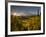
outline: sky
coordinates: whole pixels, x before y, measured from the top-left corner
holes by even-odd
[[[38,15],[38,12],[39,12],[40,15],[41,8],[40,7],[32,6],[11,6],[11,11],[12,15],[21,16],[29,16],[34,15]],[[40,11],[38,11],[38,10],[39,10]]]

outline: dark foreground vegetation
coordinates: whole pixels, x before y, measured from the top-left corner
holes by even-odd
[[[41,20],[40,15],[38,16],[34,15],[36,16],[15,16],[11,15],[11,31],[22,31],[35,30],[40,30],[41,28]]]

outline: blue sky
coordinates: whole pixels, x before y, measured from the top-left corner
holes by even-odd
[[[28,15],[37,15],[38,13],[38,9],[40,14],[41,8],[40,7],[32,6],[11,6],[11,10],[12,14],[13,12],[17,13],[21,15],[21,14],[25,15],[23,14]]]

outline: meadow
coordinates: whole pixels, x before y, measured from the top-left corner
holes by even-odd
[[[37,15],[29,16],[15,16],[11,15],[11,31],[25,31],[36,30],[40,30],[41,28],[41,16],[39,15],[35,16]]]

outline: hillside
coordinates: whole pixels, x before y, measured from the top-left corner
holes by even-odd
[[[20,31],[33,30],[40,30],[41,28],[41,20],[40,15],[38,16],[34,15],[36,16],[15,16],[11,15],[11,31]]]

